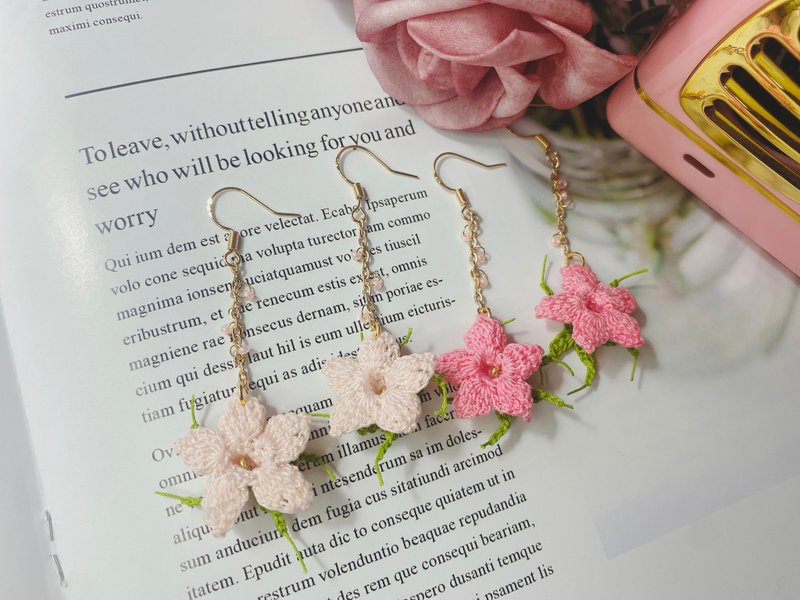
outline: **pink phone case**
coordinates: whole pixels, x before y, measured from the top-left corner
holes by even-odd
[[[796,274],[800,275],[800,37],[800,0],[696,0],[683,15],[671,24],[644,56],[636,70],[616,87],[608,104],[608,117],[612,128]]]

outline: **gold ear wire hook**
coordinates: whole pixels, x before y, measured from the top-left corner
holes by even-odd
[[[466,156],[453,152],[445,152],[440,154],[434,159],[433,168],[433,174],[436,182],[445,189],[459,195],[464,193],[460,188],[453,188],[444,183],[438,172],[438,164],[440,160],[449,157],[458,158],[467,162],[483,168],[490,169],[507,166],[507,163],[486,164]]]
[[[208,214],[215,225],[224,230],[228,235],[228,252],[238,252],[239,233],[233,229],[224,225],[217,220],[215,213],[215,204],[219,196],[226,192],[233,191],[241,193],[260,206],[275,216],[284,217],[300,217],[301,215],[297,213],[282,212],[274,210],[265,203],[243,189],[235,186],[231,186],[221,188],[213,192],[208,200],[207,206]]]
[[[536,141],[546,153],[550,151],[552,147],[549,141],[544,135],[540,134],[521,134],[509,127],[504,128],[510,133],[516,137],[523,139]]]
[[[346,146],[340,150],[335,159],[336,168],[341,178],[351,186],[354,192],[356,200],[362,200],[365,195],[363,187],[360,183],[354,181],[346,177],[343,171],[342,163],[342,159],[345,153],[352,150],[361,150],[365,152],[378,162],[386,169],[393,174],[412,178],[419,179],[417,175],[396,170],[392,168],[369,149],[358,144]]]

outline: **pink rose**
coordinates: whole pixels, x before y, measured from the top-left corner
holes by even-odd
[[[414,107],[420,116],[434,126],[445,129],[476,131],[504,127],[523,115],[536,94],[554,109],[570,108],[592,97],[621,78],[634,67],[634,56],[613,54],[595,46],[583,37],[592,27],[591,9],[579,0],[497,0],[490,2],[479,0],[354,0],[357,35],[363,44],[368,62],[384,90],[393,97]]]

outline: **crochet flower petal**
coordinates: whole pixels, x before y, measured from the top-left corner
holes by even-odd
[[[480,365],[480,359],[479,355],[469,350],[463,349],[458,349],[438,356],[436,360],[435,369],[436,373],[443,373],[444,378],[455,387],[460,387],[465,380],[478,376]]]
[[[253,492],[258,504],[269,510],[274,510],[283,513],[297,513],[306,509],[312,504],[313,494],[311,483],[304,478],[296,466],[285,464],[269,464],[257,468],[254,472]]]
[[[390,388],[383,394],[375,398],[376,409],[374,422],[382,429],[396,433],[410,433],[416,426],[421,414],[421,403],[417,393]]]
[[[545,318],[571,324],[584,309],[584,303],[579,297],[569,294],[563,293],[543,297],[535,308],[535,314],[537,318]]]
[[[359,348],[357,356],[358,362],[364,367],[381,371],[385,369],[395,361],[399,355],[399,346],[396,340],[389,332],[384,331],[376,338],[368,333]]]
[[[477,316],[475,321],[465,334],[464,339],[468,348],[477,353],[486,361],[493,361],[501,353],[507,342],[507,338],[503,326],[497,321],[482,313]]]
[[[368,426],[374,423],[375,403],[368,399],[366,391],[363,389],[359,391],[340,396],[331,409],[329,422],[330,426],[329,435],[336,437],[355,430],[359,428]],[[362,387],[368,385],[362,379]]]
[[[493,409],[494,401],[493,387],[487,380],[480,378],[473,378],[463,382],[463,383],[457,390],[453,400],[453,405],[457,418],[469,418],[486,414]]]
[[[500,364],[504,378],[514,378],[518,380],[524,380],[531,376],[539,367],[544,353],[540,346],[531,344],[519,344],[511,343],[506,346],[501,355],[500,360]]]
[[[327,383],[334,395],[339,396],[355,393],[359,389],[366,374],[363,367],[354,357],[348,356],[342,357],[333,357],[328,359],[322,367],[322,373],[325,378]]]
[[[531,388],[525,381],[509,378],[497,378],[495,388],[494,408],[499,412],[514,416],[521,417],[525,422],[530,421],[532,401]]]
[[[411,392],[415,394],[424,388],[429,382],[434,372],[435,356],[431,352],[401,356],[387,368],[384,374],[386,386],[390,389],[395,389],[406,392]]]
[[[176,450],[190,468],[198,475],[209,475],[225,460],[225,445],[223,439],[214,431],[205,427],[201,427],[196,429],[192,429],[182,438],[176,442]]]
[[[640,328],[636,320],[629,315],[618,311],[610,310],[603,313],[603,317],[608,335],[611,340],[625,347],[632,348],[637,348],[643,345],[644,341],[640,334]]]
[[[216,536],[222,536],[230,529],[247,501],[249,494],[246,485],[242,485],[241,477],[235,476],[233,468],[220,473],[212,479],[205,491],[202,501],[202,507],[205,522]]]
[[[263,431],[266,419],[266,409],[262,403],[254,399],[249,399],[243,406],[235,396],[231,400],[227,412],[219,419],[218,430],[223,439],[228,450],[233,453],[245,452],[247,443]]]
[[[588,304],[601,310],[614,310],[629,313],[636,309],[637,304],[633,295],[628,289],[622,288],[614,288],[604,283],[599,283],[595,289],[588,295]]]
[[[609,337],[604,318],[600,315],[587,310],[579,314],[573,323],[573,329],[572,336],[574,341],[587,352],[591,354],[599,346],[609,340]]]
[[[308,416],[288,413],[276,415],[269,419],[263,433],[253,440],[252,456],[259,465],[268,462],[275,463],[286,463],[297,459],[306,446],[310,437],[311,423]]]
[[[562,281],[562,289],[568,294],[580,296],[584,296],[591,292],[598,284],[598,280],[595,274],[590,268],[573,263],[561,269]]]

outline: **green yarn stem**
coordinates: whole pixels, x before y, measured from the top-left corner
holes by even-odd
[[[299,550],[289,533],[287,525],[283,514],[278,511],[271,510],[259,505],[258,505],[261,510],[266,513],[270,513],[273,519],[276,529],[289,543],[294,551],[297,559],[301,566],[304,573],[307,573],[307,567]]]
[[[614,280],[610,283],[610,287],[615,288],[624,280],[635,276],[641,274],[649,272],[649,269],[640,269],[638,270],[623,276]]]
[[[298,460],[303,460],[311,462],[323,468],[329,477],[333,481],[337,481],[337,476],[328,466],[322,459],[319,455],[312,453],[301,453],[298,458]]]
[[[160,491],[155,491],[154,493],[160,496],[175,500],[177,500],[182,504],[186,506],[193,507],[200,506],[202,501],[202,497],[186,497]]]
[[[637,348],[627,348],[628,353],[633,357],[633,364],[630,377],[630,381],[633,382],[634,380],[635,374],[637,367],[639,355],[639,352]]]
[[[572,329],[569,324],[565,324],[563,328],[551,341],[548,347],[548,353],[546,356],[552,360],[566,353],[574,344],[572,337]]]
[[[328,413],[308,413],[307,416],[312,417],[330,418],[330,414]]]
[[[546,390],[533,388],[532,392],[533,398],[533,402],[537,403],[544,400],[560,408],[567,408],[574,411],[574,406],[567,403],[562,399],[556,395],[546,391]]]
[[[366,427],[358,428],[357,433],[362,436],[371,434],[377,432],[379,428],[375,423]]]
[[[498,427],[495,431],[485,443],[481,444],[482,449],[496,444],[508,431],[512,422],[513,418],[512,416],[502,413],[496,411],[495,414],[500,422]]]
[[[363,330],[359,332],[360,341],[363,342],[364,340],[364,334]]]
[[[434,381],[439,388],[442,398],[442,402],[439,408],[434,413],[442,418],[446,417],[448,405],[450,401],[447,394],[447,385],[444,377],[440,374],[436,374],[432,377]]]
[[[560,365],[572,376],[576,375],[573,370],[567,363],[563,361],[560,358],[553,356],[548,355],[542,358],[542,366],[543,366],[551,362],[556,363]],[[547,359],[547,361],[544,360]]]
[[[552,296],[554,293],[550,286],[546,283],[545,278],[545,274],[547,262],[547,256],[545,255],[543,260],[540,278],[540,287],[548,296]]]
[[[586,369],[586,371],[583,385],[567,393],[567,395],[571,395],[591,386],[592,383],[596,374],[596,361],[593,354],[588,353],[582,348],[576,344],[573,343],[574,350]]]
[[[411,338],[412,332],[413,331],[411,327],[409,327],[406,336],[405,336],[400,340],[399,345],[401,348],[409,342]]]
[[[501,325],[504,326],[516,320],[516,316],[501,322]]]
[[[189,429],[198,429],[199,425],[196,419],[195,408],[195,395],[193,394],[191,398],[191,405],[190,407],[192,423]]]
[[[375,471],[379,482],[379,486],[383,487],[384,483],[380,466],[380,461],[384,456],[396,438],[396,434],[389,431],[383,430],[384,436],[385,438],[383,443],[379,447],[376,456],[374,464]]]

